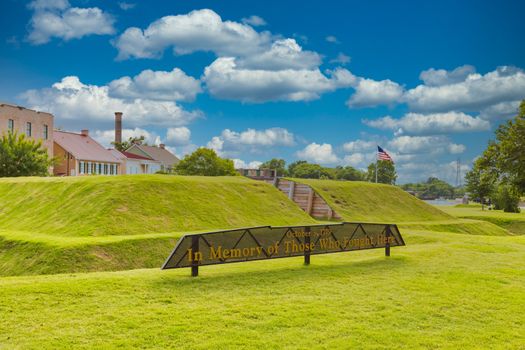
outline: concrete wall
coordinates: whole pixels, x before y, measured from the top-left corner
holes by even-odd
[[[14,121],[14,130],[19,134],[26,134],[26,126],[28,122],[31,123],[32,134],[31,138],[35,140],[41,140],[43,145],[47,150],[50,157],[54,156],[53,141],[54,116],[45,112],[39,112],[22,107],[5,104],[0,104],[0,134],[8,131],[8,120],[11,119]],[[48,135],[47,139],[44,139],[44,133],[45,125],[47,125]]]

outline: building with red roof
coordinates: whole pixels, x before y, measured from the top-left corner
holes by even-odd
[[[121,161],[121,174],[153,174],[161,170],[161,162],[155,160],[151,158],[144,155],[140,155],[124,151],[119,151],[115,149],[108,150],[117,158]]]
[[[53,170],[54,175],[59,176],[66,176],[89,175],[95,174],[98,175],[116,175],[121,173],[122,161],[89,136],[88,130],[82,130],[80,134],[58,130],[54,130],[54,143],[53,152],[58,161]]]

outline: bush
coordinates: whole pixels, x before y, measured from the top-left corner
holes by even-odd
[[[498,187],[493,199],[494,205],[494,209],[498,210],[502,210],[505,212],[511,212],[516,213],[520,212],[519,203],[520,197],[512,186],[505,184],[500,184]]]
[[[233,160],[228,159],[224,159],[218,156],[214,150],[205,148],[199,148],[191,154],[184,157],[177,165],[175,169],[175,173],[182,175],[220,176],[233,176],[238,175],[234,168]]]
[[[0,177],[36,176],[47,176],[49,171],[49,167],[53,165],[53,159],[49,158],[47,151],[42,145],[41,141],[36,141],[32,139],[26,138],[24,134],[20,134],[10,132],[3,134],[0,138]]]

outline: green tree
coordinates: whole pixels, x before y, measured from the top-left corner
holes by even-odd
[[[467,172],[465,177],[466,183],[466,189],[473,197],[478,199],[482,205],[482,210],[484,210],[485,199],[493,193],[497,179],[492,172],[485,170],[482,165],[482,160],[478,159],[474,164],[473,169]]]
[[[175,172],[182,175],[191,175],[214,176],[233,176],[238,175],[234,168],[233,160],[220,158],[214,150],[206,148],[199,148],[191,154],[184,157],[177,165],[175,169]]]
[[[125,151],[129,148],[135,143],[147,145],[148,144],[143,141],[145,140],[145,136],[142,135],[138,137],[129,137],[127,141],[119,142],[121,143],[115,142],[111,142],[111,143],[115,148],[116,149],[120,151]]]
[[[503,183],[500,183],[495,192],[493,196],[494,209],[501,210],[505,212],[512,212],[516,213],[520,212],[519,204],[520,196],[512,185]]]
[[[296,177],[295,174],[295,169],[298,165],[302,164],[306,164],[308,162],[304,160],[299,160],[294,162],[293,162],[289,164],[288,169],[288,175],[292,177]]]
[[[334,179],[334,174],[332,169],[322,167],[318,164],[312,164],[304,162],[294,166],[293,173],[293,177],[300,178],[323,179]]]
[[[284,159],[278,159],[274,158],[270,160],[263,163],[259,166],[259,169],[269,169],[276,170],[277,174],[277,176],[287,176],[286,163]]]
[[[378,183],[382,183],[394,185],[397,179],[397,175],[394,163],[390,161],[383,160],[379,160],[377,163],[377,174],[378,172],[377,181]],[[366,177],[368,181],[372,182],[376,182],[376,163],[371,163],[368,167],[368,171]]]
[[[435,177],[429,177],[425,182],[421,183],[413,183],[405,184],[401,186],[404,190],[414,191],[418,198],[429,199],[433,199],[441,197],[450,198],[454,198],[456,194],[456,189],[452,186],[446,182]]]
[[[41,141],[37,141],[26,138],[24,134],[20,134],[9,132],[3,134],[0,140],[0,177],[35,176],[44,176],[48,175],[49,167],[53,165],[53,160],[49,158],[47,151],[42,145]]]
[[[335,169],[335,177],[336,179],[352,181],[361,181],[365,180],[366,176],[364,172],[354,168],[350,166],[343,167],[338,165]]]
[[[520,193],[525,193],[525,99],[520,104],[517,116],[499,127],[496,132],[496,141],[490,143],[483,155],[484,163],[490,165],[498,169],[502,177],[506,179],[515,186],[516,190]]]

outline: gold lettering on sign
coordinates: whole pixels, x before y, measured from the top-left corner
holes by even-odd
[[[330,235],[331,231],[324,229],[318,232],[309,232],[299,231],[289,234],[293,239],[286,240],[282,242],[284,247],[284,254],[299,254],[313,252],[317,249],[328,251],[335,251],[370,248],[383,246],[395,243],[395,237],[383,235],[382,234],[375,237],[362,237],[350,239],[350,237],[343,237],[336,239],[325,235]],[[265,252],[270,257],[279,254],[280,246],[280,242],[276,241],[264,250],[262,246],[257,246],[238,248],[225,248],[220,245],[209,247],[209,253],[207,258],[212,261],[231,259],[258,258],[263,256]],[[187,251],[187,260],[192,263],[204,261],[203,252],[193,251],[190,247]],[[306,235],[310,234],[319,236],[318,245],[313,242],[305,242],[299,241],[294,234],[299,234]]]
[[[255,247],[235,248],[228,249],[223,247],[219,245],[216,248],[210,245],[209,258],[211,260],[215,260],[220,259],[220,260],[232,258],[238,258],[257,257],[263,254],[263,248],[259,246]],[[277,247],[277,245],[274,246]]]
[[[201,261],[203,260],[203,256],[201,252],[200,251],[194,252],[193,252],[192,248],[189,248],[187,251],[188,261],[190,262]]]

